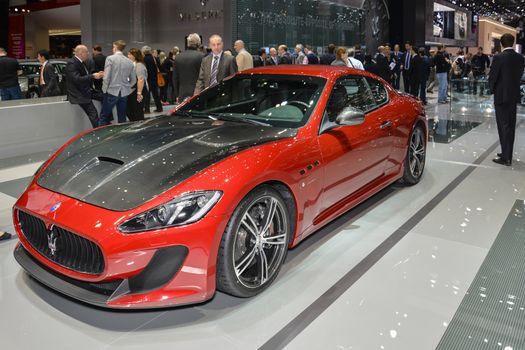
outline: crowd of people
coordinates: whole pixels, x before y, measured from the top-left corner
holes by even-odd
[[[101,46],[94,46],[91,56],[86,45],[78,45],[74,50],[74,55],[68,62],[66,68],[67,93],[69,102],[80,106],[89,118],[93,127],[108,125],[113,120],[112,111],[116,106],[118,123],[143,120],[145,115],[150,112],[150,100],[152,96],[157,112],[161,112],[163,104],[181,102],[237,72],[255,67],[279,65],[325,65],[342,66],[369,71],[382,78],[398,90],[403,86],[405,92],[420,98],[423,103],[427,103],[426,93],[438,86],[438,103],[448,103],[448,86],[450,79],[456,91],[482,95],[489,92],[479,81],[487,79],[486,73],[494,60],[494,67],[489,76],[490,90],[495,92],[496,116],[502,151],[493,162],[509,166],[512,160],[516,114],[516,104],[519,98],[519,84],[525,63],[522,56],[513,51],[514,38],[509,34],[503,35],[501,41],[504,50],[501,55],[486,55],[480,46],[476,55],[459,50],[453,59],[440,44],[435,51],[415,47],[409,42],[405,43],[403,53],[397,43],[392,49],[390,44],[379,46],[375,55],[363,54],[360,45],[350,48],[338,47],[330,43],[325,54],[319,55],[308,45],[296,44],[292,54],[285,44],[261,50],[253,55],[248,52],[242,39],[234,43],[235,57],[230,50],[225,50],[222,38],[218,35],[212,35],[209,39],[209,48],[204,48],[197,32],[187,36],[187,50],[182,52],[175,46],[167,55],[160,50],[153,50],[148,46],[130,49],[124,54],[126,43],[120,39],[112,43],[113,55],[103,56]],[[0,47],[0,92],[2,100],[22,98],[17,76],[21,74],[20,66],[16,60],[8,57],[4,49]],[[52,96],[58,93],[57,77],[49,58],[49,51],[42,50],[36,55],[40,65],[39,85],[42,96]],[[11,234],[0,230],[0,240],[10,239]],[[102,102],[100,115],[93,103],[93,99]]]
[[[154,50],[150,47],[132,48],[127,51],[127,57],[123,54],[127,44],[121,40],[113,42],[113,54],[105,58],[97,45],[93,50],[93,56],[89,58],[89,49],[84,45],[78,45],[74,51],[74,56],[66,65],[67,96],[70,103],[79,105],[87,115],[93,127],[108,125],[113,121],[112,110],[116,107],[118,123],[143,120],[146,114],[151,113],[151,104],[155,104],[155,112],[163,112],[163,105],[181,102],[240,70],[253,68],[253,58],[247,52],[241,39],[235,43],[236,57],[224,50],[222,37],[214,35],[209,38],[209,50],[202,47],[200,37],[196,32],[187,37],[187,51],[181,52],[176,46],[166,55],[162,50]],[[98,100],[103,104],[99,116],[92,100]]]
[[[242,40],[235,41],[233,50],[225,49],[222,39],[219,35],[210,36],[207,48],[202,44],[200,36],[195,32],[187,36],[187,49],[183,52],[174,46],[167,55],[163,50],[155,50],[148,46],[130,49],[124,54],[126,43],[120,40],[113,43],[113,55],[105,57],[100,46],[93,47],[91,56],[87,47],[81,44],[74,49],[74,56],[68,63],[66,69],[67,92],[69,101],[80,106],[88,116],[93,127],[109,124],[112,120],[112,108],[117,107],[117,122],[142,120],[151,111],[150,106],[155,105],[155,112],[162,112],[163,105],[179,103],[236,72],[256,67],[288,64],[303,65],[327,65],[342,66],[369,71],[381,77],[396,89],[402,89],[406,92],[420,98],[423,103],[427,105],[427,93],[432,93],[436,86],[438,90],[438,103],[448,103],[449,84],[451,80],[456,91],[484,95],[487,84],[477,84],[481,80],[485,80],[491,60],[480,47],[475,55],[459,50],[454,58],[440,45],[436,49],[418,48],[406,41],[403,52],[398,44],[392,46],[388,43],[378,47],[374,54],[365,54],[359,44],[349,48],[330,44],[325,53],[318,55],[311,46],[297,43],[292,51],[284,44],[268,48],[262,48],[256,53],[249,53]],[[37,53],[41,64],[40,89],[42,96],[53,96],[57,94],[57,78],[49,59],[49,52],[42,50]],[[5,89],[1,99],[15,98],[19,93],[13,88]],[[14,85],[18,67],[16,62],[9,62],[13,74],[9,82]],[[99,115],[93,103],[93,99],[102,102],[102,110]],[[5,56],[5,50],[0,49],[0,56]],[[469,80],[466,85],[461,79]]]

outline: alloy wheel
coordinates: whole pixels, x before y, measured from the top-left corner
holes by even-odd
[[[281,201],[277,200],[273,195],[265,195],[254,200],[243,214],[237,229],[233,247],[233,263],[235,274],[239,282],[246,288],[259,288],[269,281],[273,280],[273,276],[277,273],[287,250],[289,227],[285,210]]]
[[[408,156],[409,158],[409,169],[412,176],[417,179],[422,175],[425,164],[425,156],[426,152],[425,147],[424,133],[422,129],[417,127],[412,134],[410,142],[410,148]]]

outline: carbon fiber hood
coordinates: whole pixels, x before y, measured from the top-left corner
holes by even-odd
[[[252,125],[244,123],[166,116],[139,123],[112,126],[92,131],[76,140],[58,155],[39,177],[37,183],[42,187],[97,206],[116,211],[127,211],[145,203],[215,163],[244,149],[265,143],[296,136],[297,130]]]

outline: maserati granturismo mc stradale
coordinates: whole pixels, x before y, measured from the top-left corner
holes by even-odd
[[[424,109],[417,99],[400,93],[375,75],[345,67],[289,65],[257,68],[237,74],[191,98],[166,115],[141,122],[107,126],[91,130],[74,138],[43,164],[13,208],[14,224],[20,239],[14,253],[18,262],[32,277],[51,288],[80,301],[108,308],[156,308],[203,302],[211,298],[217,290],[239,297],[252,297],[267,288],[277,276],[289,249],[334,219],[397,180],[412,186],[421,179],[425,164],[427,129]]]

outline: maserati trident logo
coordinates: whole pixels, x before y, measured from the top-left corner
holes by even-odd
[[[52,208],[51,206],[50,213],[54,213],[61,205],[61,202],[56,203]]]
[[[48,236],[47,238],[48,240],[48,248],[50,249],[52,257],[53,255],[54,257],[57,249],[56,242],[58,238],[58,234],[56,232],[52,231],[51,231]]]

